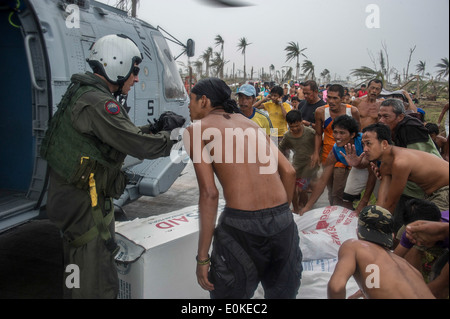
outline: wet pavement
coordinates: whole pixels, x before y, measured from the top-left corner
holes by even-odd
[[[59,231],[49,220],[35,220],[0,234],[0,299],[61,299],[63,295],[63,263],[62,242]],[[143,218],[155,215],[167,213],[198,204],[198,188],[192,164],[188,164],[178,179],[166,193],[156,197],[143,197],[136,201],[125,206],[124,209],[128,219]],[[323,207],[329,205],[323,194],[314,207]],[[216,183],[220,191],[220,183]]]

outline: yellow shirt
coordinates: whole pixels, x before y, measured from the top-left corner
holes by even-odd
[[[253,114],[248,118],[250,119],[260,126],[260,127],[264,129],[267,135],[270,136],[271,132],[273,128],[270,118],[262,112],[254,108]]]
[[[274,129],[278,129],[277,137],[283,137],[284,135],[288,130],[288,128],[286,120],[279,105],[276,104],[271,101],[263,104],[265,110],[269,113],[269,117],[272,123]],[[285,109],[287,114],[291,110],[291,106],[287,103],[283,103],[282,105]]]

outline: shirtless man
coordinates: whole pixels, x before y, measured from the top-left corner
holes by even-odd
[[[390,251],[393,244],[393,222],[391,213],[380,206],[367,206],[360,212],[358,226],[358,240],[354,239],[347,240],[341,247],[338,254],[338,262],[328,284],[328,298],[346,298],[346,292],[345,288],[349,278],[353,276],[365,297],[372,299],[431,299],[435,298],[426,284],[420,272],[410,265],[407,261]]]
[[[212,298],[251,298],[259,283],[263,283],[266,298],[295,298],[300,285],[302,255],[299,246],[298,230],[289,207],[295,187],[296,173],[289,161],[279,152],[277,147],[257,124],[240,114],[235,102],[230,99],[231,89],[221,80],[212,78],[199,81],[191,91],[189,107],[191,118],[194,122],[186,131],[184,135],[185,146],[193,161],[200,192],[199,202],[200,228],[197,261],[197,274],[198,282],[202,288],[209,291]],[[215,230],[219,195],[214,175],[216,175],[223,189],[226,207]],[[211,257],[208,255],[214,234],[214,243]]]
[[[379,110],[382,100],[379,100],[378,98],[383,88],[383,82],[377,79],[369,81],[368,88],[368,94],[360,98],[355,99],[352,105],[358,108],[360,114],[361,124],[361,129],[363,129],[367,126],[378,122],[378,114]]]
[[[380,161],[381,165],[379,169],[381,179],[378,197],[377,205],[384,207],[393,213],[396,205],[408,181],[416,183],[426,194],[426,199],[433,202],[439,207],[446,207],[448,210],[449,192],[449,166],[447,162],[441,158],[429,153],[412,149],[394,146],[391,139],[391,133],[389,127],[380,123],[367,126],[363,131],[364,155],[370,161]],[[375,168],[375,164],[371,163],[372,167]]]
[[[344,88],[340,85],[332,85],[328,90],[328,104],[317,108],[315,112],[315,128],[316,132],[315,141],[315,151],[312,160],[312,165],[317,165],[321,162],[324,163],[328,155],[335,143],[333,136],[332,123],[335,118],[341,115],[345,115],[346,114],[352,117],[360,124],[360,117],[358,109],[350,105],[343,104],[342,101],[344,94]],[[322,159],[320,162],[320,152],[322,148]],[[330,115],[326,119],[326,113]],[[323,140],[321,139],[325,132]]]

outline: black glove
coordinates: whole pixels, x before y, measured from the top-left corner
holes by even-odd
[[[150,131],[154,134],[159,133],[157,132],[165,131],[172,132],[175,128],[180,128],[185,124],[186,120],[184,117],[170,111],[169,111],[162,113],[158,120],[154,120],[155,122],[154,124],[150,123]]]

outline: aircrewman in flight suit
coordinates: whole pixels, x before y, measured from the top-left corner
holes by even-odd
[[[119,198],[123,192],[127,183],[126,176],[121,169],[127,154],[140,159],[152,159],[169,155],[174,142],[170,140],[170,131],[165,131],[155,134],[149,134],[148,127],[136,127],[131,121],[123,106],[113,97],[122,94],[127,95],[133,85],[138,82],[139,65],[143,57],[135,43],[124,35],[108,35],[98,40],[93,46],[88,60],[93,72],[72,75],[71,83],[51,121],[41,149],[41,154],[48,162],[50,169],[50,184],[48,192],[47,210],[49,218],[63,233],[65,265],[77,265],[80,270],[80,288],[65,290],[65,297],[74,298],[116,298],[118,291],[118,277],[114,262],[114,257],[118,249],[115,238],[113,198]]]

